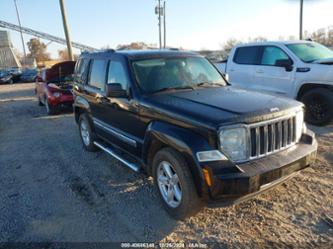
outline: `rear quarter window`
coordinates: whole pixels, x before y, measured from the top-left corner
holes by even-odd
[[[256,65],[259,64],[259,60],[260,46],[252,46],[250,47],[241,47],[237,48],[235,54],[234,59],[233,61],[238,64]]]
[[[88,85],[92,86],[100,90],[103,90],[106,79],[106,72],[107,60],[101,59],[95,59],[92,61],[90,75],[88,83]]]
[[[74,74],[74,78],[75,82],[82,84],[84,84],[86,82],[87,68],[89,63],[89,59],[85,59],[87,58],[83,59],[79,59],[76,64]]]

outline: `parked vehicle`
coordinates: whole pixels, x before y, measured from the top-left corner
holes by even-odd
[[[20,77],[20,81],[23,82],[36,82],[36,81],[38,78],[38,70],[36,69],[29,69],[30,68],[23,70],[23,71]]]
[[[20,81],[20,79],[22,72],[21,68],[15,67],[11,67],[13,68],[9,68],[8,71],[12,76],[13,83],[16,83]]]
[[[316,155],[317,145],[313,132],[307,129],[303,121],[303,104],[294,100],[230,87],[212,64],[202,56],[194,53],[167,50],[151,51],[111,51],[81,54],[76,67],[74,77],[74,110],[84,148],[88,151],[95,151],[101,149],[117,159],[134,171],[143,171],[152,176],[164,206],[173,217],[181,219],[194,214],[205,204],[227,205],[242,201],[270,188],[294,175],[298,171],[307,167],[312,163]]]
[[[35,86],[35,91],[38,101],[39,105],[45,105],[46,109],[48,115],[52,115],[57,113],[62,109],[66,108],[72,110],[73,99],[72,90],[73,77],[72,76],[74,69],[75,65],[75,61],[67,61],[56,64],[49,69],[44,69],[41,74],[41,77],[38,77]]]
[[[0,72],[0,84],[6,83],[13,84],[13,76],[7,71],[3,70],[1,71]]]
[[[216,65],[222,73],[227,75],[229,81],[233,86],[281,95],[296,99],[304,103],[306,107],[306,121],[312,124],[319,125],[325,125],[333,119],[333,51],[315,42],[303,41],[296,41],[294,42],[270,42],[254,43],[235,46],[232,50],[226,62],[218,63]]]

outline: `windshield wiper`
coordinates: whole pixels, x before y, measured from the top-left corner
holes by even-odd
[[[206,86],[210,87],[211,86],[224,86],[224,85],[220,83],[208,82],[202,82],[195,85],[196,86],[201,87],[201,86],[205,87]]]
[[[168,87],[162,88],[153,92],[154,93],[166,91],[171,90],[176,90],[189,89],[194,90],[194,87],[190,86],[182,86],[178,87]]]

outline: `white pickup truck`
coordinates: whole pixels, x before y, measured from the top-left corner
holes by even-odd
[[[307,122],[317,125],[324,125],[331,121],[333,117],[333,51],[326,47],[314,42],[306,41],[283,41],[279,42],[265,42],[237,45],[231,50],[228,60],[216,63],[217,68],[225,75],[230,84],[237,87],[276,94],[296,99],[302,101],[305,105]]]

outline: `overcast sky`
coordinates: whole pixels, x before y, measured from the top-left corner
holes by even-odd
[[[183,47],[189,49],[218,49],[223,42],[230,38],[243,39],[250,37],[263,36],[269,39],[277,39],[281,36],[287,37],[292,35],[297,37],[299,24],[299,1],[294,0],[172,0],[167,0],[167,45],[177,47]],[[105,46],[115,47],[119,44],[125,44],[135,41],[142,41],[148,43],[158,43],[158,34],[157,17],[153,10],[158,1],[154,0],[65,0],[69,24],[72,34],[72,40],[98,48]],[[57,36],[64,37],[59,4],[59,0],[17,0],[21,16],[22,26],[45,32]],[[321,28],[325,28],[333,24],[333,0],[305,0],[304,13],[304,30],[312,31]],[[13,0],[0,0],[1,20],[17,24],[16,14]],[[11,37],[15,48],[22,51],[22,47],[18,33],[12,30]],[[51,43],[48,47],[53,56],[57,56],[57,50],[64,47]],[[28,41],[31,37],[25,34],[24,39]]]

